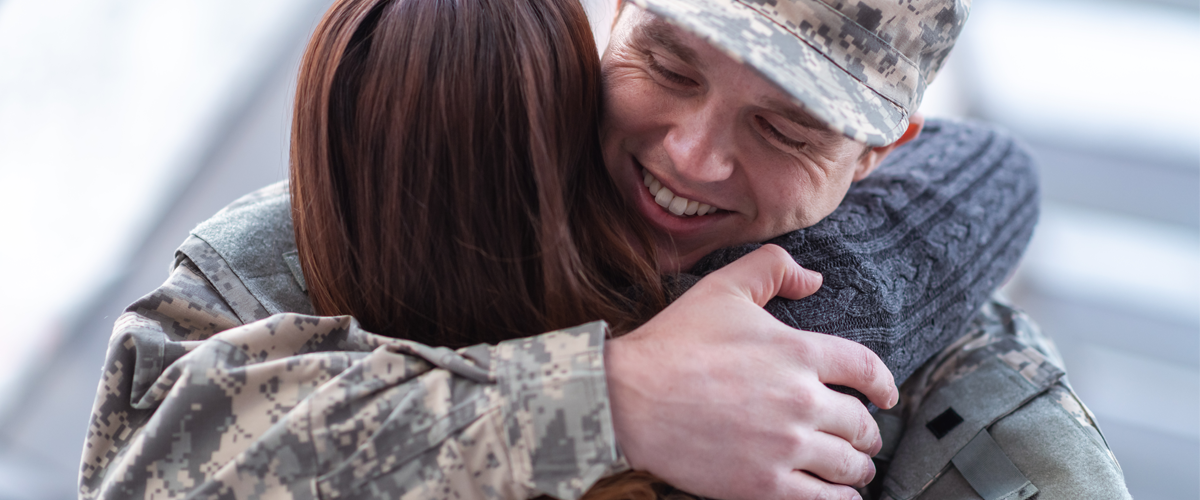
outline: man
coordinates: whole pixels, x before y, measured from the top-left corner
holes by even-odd
[[[935,20],[916,14],[892,23],[921,23],[921,29],[943,31],[937,44],[921,41],[921,53],[905,54],[880,41],[854,40],[849,36],[905,36],[883,26],[878,35],[844,18],[837,22],[856,27],[858,33],[823,33],[832,26],[800,28],[780,28],[804,23],[805,10],[819,7],[821,2],[650,2],[657,15],[636,5],[622,10],[603,61],[607,109],[602,135],[608,169],[643,215],[669,237],[678,251],[669,267],[688,270],[703,256],[721,248],[761,241],[817,223],[836,208],[853,182],[863,180],[892,150],[918,136],[924,121],[916,111],[925,82],[933,77],[966,16],[965,8],[949,6],[949,18],[940,26],[925,26]],[[875,67],[869,58],[907,61],[911,56],[916,62]],[[828,55],[807,45],[828,38]],[[834,61],[861,68],[858,75],[847,74]],[[684,211],[693,201],[708,209],[695,215]],[[643,189],[643,180],[656,181],[668,190]],[[861,6],[864,15],[884,15],[882,11]],[[893,7],[886,15],[893,18],[907,10]],[[933,8],[948,2],[936,1],[918,8]]]
[[[800,299],[820,284],[775,247],[766,247],[739,265],[726,266],[630,336],[603,343],[602,332],[587,329],[507,342],[485,353],[465,353],[464,356],[411,345],[390,345],[393,354],[430,362],[409,381],[424,388],[454,382],[512,402],[499,412],[505,435],[482,418],[428,436],[434,469],[420,469],[432,496],[470,483],[499,496],[537,494],[576,497],[599,477],[627,466],[647,469],[692,492],[726,498],[850,497],[875,474],[869,457],[883,446],[874,423],[858,401],[828,389],[826,383],[858,388],[881,407],[893,406],[899,397],[884,364],[862,346],[827,336],[792,330],[765,313],[760,307],[775,294]],[[678,270],[691,268],[710,250],[761,241],[813,224],[835,210],[852,181],[866,178],[898,144],[915,139],[921,120],[909,115],[955,36],[965,11],[950,10],[940,28],[904,39],[919,51],[928,48],[932,57],[913,72],[908,54],[882,53],[878,43],[827,30],[812,30],[827,39],[828,46],[858,47],[862,54],[841,61],[855,76],[826,61],[804,77],[764,79],[766,60],[797,61],[794,54],[775,53],[788,43],[798,51],[797,41],[735,2],[644,2],[656,15],[626,7],[605,64],[610,109],[605,123],[605,158],[625,192],[678,252],[665,264]],[[218,219],[196,229],[197,237],[182,246],[175,320],[193,312],[197,294],[220,293],[208,303],[229,302],[233,313],[213,313],[204,320],[229,327],[258,320],[258,327],[222,332],[225,346],[260,346],[262,329],[287,331],[286,338],[361,336],[355,325],[266,314],[298,310],[279,307],[280,297],[262,295],[241,262],[218,249],[230,226]],[[313,463],[331,460],[321,446],[350,446],[386,433],[352,431],[317,446],[319,457],[297,457],[295,436],[312,436],[313,427],[276,429],[282,435],[260,435],[244,427],[273,421],[281,416],[264,409],[267,415],[238,421],[237,435],[225,433],[218,441],[251,442],[243,447],[220,448],[217,455],[235,453],[199,473],[210,482],[199,485],[179,453],[149,465],[159,472],[153,478],[165,492],[198,487],[275,491],[288,481],[311,482]],[[97,485],[110,457],[103,453],[132,430],[98,401],[83,468],[84,496],[98,493],[123,478]],[[148,391],[151,408],[159,396],[142,380],[140,360],[192,347],[163,345],[134,334],[114,340],[108,380],[131,379],[135,391]],[[543,357],[567,366],[553,397],[528,392],[500,396],[483,385],[514,389],[514,379],[489,380],[475,365],[491,363],[514,368],[515,380],[537,379]],[[356,457],[326,474],[319,486],[327,494],[351,491],[343,488],[395,488],[411,493],[413,485],[384,484],[392,477],[359,468],[379,468],[378,459]],[[701,31],[737,21],[747,23],[733,32],[747,39],[770,33],[770,40],[750,41],[743,66],[695,36],[663,20],[692,20],[688,28],[712,39]],[[304,407],[327,430],[362,427],[354,412],[374,408],[368,403],[346,405],[346,408]],[[252,199],[235,205],[226,214],[268,208],[279,199]],[[845,22],[844,14],[831,14],[848,29],[880,17],[864,7],[859,24]],[[908,64],[894,71],[863,73],[864,61],[875,60],[875,68]],[[232,407],[256,407],[263,400],[233,395]],[[146,326],[138,313],[122,319],[132,331]],[[113,400],[127,403],[131,396],[113,388]],[[185,413],[202,411],[198,403],[174,408]],[[801,60],[835,55],[803,51]],[[295,275],[281,260],[283,280]],[[806,90],[788,88],[787,82],[812,86]],[[855,77],[881,88],[861,87]],[[435,422],[447,416],[429,409]]]
[[[663,236],[663,246],[677,250],[664,257],[663,267],[705,273],[746,252],[717,250],[770,240],[802,255],[794,235],[849,235],[828,226],[855,219],[833,214],[853,182],[865,180],[893,151],[919,136],[925,121],[916,111],[924,90],[944,61],[967,16],[966,1],[832,2],[817,0],[633,0],[619,13],[603,63],[607,109],[602,134],[606,165],[628,199]],[[1069,414],[1087,414],[1069,386],[1055,382],[1063,375],[1056,351],[1023,316],[995,303],[985,307],[965,337],[938,355],[904,391],[904,410],[880,415],[881,421],[907,429],[903,444],[889,443],[888,460],[895,453],[897,464],[882,485],[884,496],[899,498],[1030,498],[1042,490],[1043,497],[1127,498],[1120,471],[1088,414],[1075,429],[1061,424],[1047,405],[1020,405],[1020,401],[1055,399]],[[713,465],[711,453],[682,451],[660,438],[670,431],[625,424],[623,387],[644,387],[650,382],[622,383],[622,379],[653,361],[643,358],[609,374],[617,436],[630,463],[697,492],[725,498],[851,498],[855,494],[837,484],[862,485],[874,472],[860,456],[821,442],[828,435],[842,436],[860,452],[876,453],[844,432],[824,428],[822,417],[838,410],[776,416],[780,428],[790,424],[817,432],[780,433],[775,440],[797,439],[812,451],[806,456],[779,455],[774,475],[753,468],[778,448],[738,435],[720,453],[737,458]],[[991,209],[1014,221],[988,225],[1001,234],[1034,222],[1037,189],[1008,189],[982,184],[961,190],[941,187],[941,195],[969,198],[968,193],[988,193]],[[945,322],[943,334],[925,336],[927,350],[906,360],[870,336],[865,338],[901,382],[919,364],[949,343],[945,333],[960,334],[951,314],[923,316]],[[808,300],[803,307],[773,307],[768,310],[792,326],[827,332],[813,317],[830,300]],[[1004,261],[1004,250],[965,246],[977,263]],[[847,469],[868,468],[862,479],[830,471],[829,462],[840,460]],[[979,141],[963,164],[984,163],[987,148]],[[914,203],[888,212],[893,220],[924,209]],[[622,366],[620,342],[613,342],[609,364]],[[932,157],[949,154],[924,144],[913,147]],[[1018,230],[1008,236],[1021,249],[1029,235]],[[960,300],[979,294],[979,285],[961,288]],[[719,407],[726,395],[715,389],[705,395]],[[730,483],[729,477],[752,477],[761,484]],[[1015,410],[1026,424],[1005,421],[1004,415]],[[906,255],[902,262],[915,266],[925,255]],[[1006,385],[1019,367],[1025,383]],[[686,426],[686,435],[704,435],[704,427]],[[807,268],[831,273],[796,255]],[[817,388],[797,397],[820,399]],[[839,328],[838,336],[855,338],[847,328]],[[965,273],[982,277],[990,274],[973,268]],[[940,477],[947,466],[957,473]],[[965,168],[960,177],[978,175]],[[931,176],[936,167],[922,165]]]
[[[663,235],[664,247],[675,246],[664,267],[685,270],[718,249],[765,240],[818,223],[840,204],[852,182],[863,180],[896,148],[918,136],[925,120],[915,112],[926,83],[934,77],[966,17],[966,8],[953,2],[918,2],[905,6],[883,2],[827,5],[808,1],[755,2],[646,0],[622,8],[603,62],[607,110],[601,134],[607,166],[628,199]],[[862,484],[873,471],[865,455],[876,442],[856,443],[859,455],[822,440],[826,435],[845,435],[821,429],[819,415],[844,414],[856,423],[862,416],[845,408],[827,412],[815,410],[806,418],[780,419],[778,427],[813,430],[770,436],[775,441],[801,440],[811,452],[764,482],[772,486],[747,496],[815,496],[839,490],[792,469],[812,472],[832,483]],[[661,456],[660,432],[624,432],[622,415],[615,413],[619,441],[633,467],[648,469],[677,484],[692,484],[707,477],[728,481],[718,473],[687,475],[687,471],[703,471],[712,454],[678,453],[697,460],[675,459],[678,472],[644,464]],[[732,432],[726,455],[772,449],[765,444]],[[719,464],[742,475],[753,475],[748,457]],[[609,383],[615,410],[626,406],[618,389],[647,383]],[[831,461],[863,472],[833,475],[820,469]],[[815,387],[797,398],[820,401],[829,398]],[[698,492],[716,491],[715,496],[734,494],[707,483]],[[915,367],[893,367],[902,378]],[[719,402],[723,394],[709,390],[708,399]],[[630,363],[630,372],[649,362]],[[612,357],[620,364],[619,342]],[[754,491],[739,483],[732,490]],[[688,433],[699,434],[706,430],[689,428]],[[625,370],[609,375],[619,379]]]

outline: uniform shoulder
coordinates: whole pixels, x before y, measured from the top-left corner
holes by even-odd
[[[238,199],[192,230],[192,237],[178,250],[193,261],[206,276],[233,275],[253,298],[257,300],[268,314],[288,312],[311,314],[313,310],[305,289],[303,275],[299,266],[292,219],[290,195],[287,181],[282,181],[255,191]]]

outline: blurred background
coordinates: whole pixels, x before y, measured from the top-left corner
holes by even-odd
[[[0,276],[0,314],[6,325],[0,335],[0,500],[73,498],[83,438],[112,323],[125,306],[164,281],[174,250],[192,227],[240,195],[285,177],[294,75],[303,46],[330,0],[0,0]],[[1042,219],[1022,267],[1003,292],[1027,310],[1060,345],[1074,386],[1095,413],[1126,474],[1131,493],[1138,499],[1200,499],[1200,98],[1200,7],[1195,0],[978,0],[961,41],[922,105],[927,115],[992,121],[1020,136],[1040,161],[1044,198]],[[602,47],[616,0],[585,0]]]

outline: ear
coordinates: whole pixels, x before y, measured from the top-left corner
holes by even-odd
[[[860,158],[853,180],[857,182],[866,177],[878,167],[888,155],[897,147],[918,137],[924,125],[924,115],[918,111],[910,115],[908,127],[903,135],[892,144],[871,148]]]

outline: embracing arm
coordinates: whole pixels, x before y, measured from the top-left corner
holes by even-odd
[[[81,472],[81,498],[136,498],[158,493],[269,491],[300,497],[336,492],[373,491],[388,496],[426,496],[432,488],[467,497],[523,498],[548,493],[571,500],[603,475],[626,467],[612,436],[629,446],[629,460],[691,491],[730,498],[787,498],[812,488],[853,491],[815,481],[797,470],[816,470],[845,485],[865,482],[873,472],[867,456],[879,442],[873,421],[857,401],[825,389],[826,382],[856,387],[883,405],[894,400],[895,386],[879,359],[863,347],[841,339],[790,330],[760,308],[778,290],[795,299],[813,291],[820,283],[784,287],[784,275],[795,277],[800,268],[777,248],[758,257],[759,264],[725,269],[632,335],[604,343],[598,330],[553,333],[454,353],[368,334],[349,319],[273,313],[307,310],[302,284],[290,281],[297,273],[287,263],[291,227],[275,186],[222,212],[238,224],[205,223],[183,247],[168,283],[131,306],[117,323],[89,428]],[[205,241],[245,241],[241,232],[225,235],[220,229],[249,226],[255,235],[253,253],[218,252]],[[238,263],[238,256],[269,259],[268,265]]]
[[[570,500],[599,477],[626,468],[615,447],[603,365],[605,327],[602,322],[490,346],[474,346],[457,352],[378,336],[362,330],[352,318],[279,314],[243,326],[206,280],[188,265],[180,265],[164,286],[132,305],[116,324],[89,426],[80,475],[80,498],[143,498],[203,493],[218,495],[253,492],[287,498],[386,496],[390,498],[527,498],[546,493]]]
[[[200,493],[218,495],[256,493],[271,497],[528,498],[545,493],[568,500],[577,498],[600,477],[629,467],[615,445],[619,436],[632,462],[694,492],[732,498],[853,497],[849,488],[820,482],[798,470],[816,470],[843,483],[862,484],[874,473],[867,454],[878,449],[879,436],[864,408],[849,397],[828,391],[823,384],[838,383],[858,388],[883,407],[895,402],[898,393],[882,363],[865,348],[841,339],[791,330],[764,312],[760,305],[777,293],[798,298],[819,287],[819,277],[804,274],[779,248],[770,246],[706,280],[637,332],[605,343],[603,323],[456,351],[382,337],[363,331],[352,318],[278,314],[244,325],[204,276],[185,258],[162,287],[132,305],[117,322],[89,426],[80,476],[80,498],[142,498]]]
[[[840,487],[809,482],[799,470],[816,471],[841,484],[860,484],[872,475],[867,454],[877,449],[878,433],[861,408],[824,389],[826,382],[858,387],[886,406],[896,388],[868,351],[832,337],[803,335],[761,317],[749,322],[731,310],[751,315],[771,293],[732,303],[718,285],[700,288],[638,335],[610,342],[612,360],[605,360],[600,330],[553,333],[454,353],[370,335],[348,318],[319,318],[292,314],[269,316],[242,291],[223,297],[238,280],[203,274],[186,258],[165,285],[133,305],[117,323],[88,431],[81,473],[81,498],[138,498],[156,493],[269,491],[307,498],[340,491],[430,497],[434,487],[469,497],[526,498],[543,492],[574,499],[598,477],[625,467],[612,436],[622,433],[633,463],[692,491],[717,493],[736,484],[745,488],[725,496],[755,498],[784,497],[807,488]],[[980,127],[937,125],[852,190],[847,203],[820,225],[777,239],[805,266],[824,273],[826,287],[805,302],[773,301],[767,308],[786,323],[857,340],[881,354],[900,379],[925,358],[917,350],[937,351],[936,339],[953,339],[966,319],[1016,263],[1036,214],[1036,185],[1025,154],[1008,139]],[[714,270],[751,251],[752,247],[716,254]],[[843,362],[834,368],[811,360],[840,355]],[[749,460],[714,462],[711,457],[736,457],[741,449]],[[905,158],[930,170],[902,170]],[[939,297],[944,303],[912,301],[915,297]],[[746,446],[750,439],[767,440],[767,446]],[[746,403],[762,405],[761,411],[745,412]],[[899,264],[898,280],[887,271]]]

